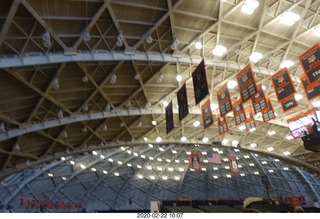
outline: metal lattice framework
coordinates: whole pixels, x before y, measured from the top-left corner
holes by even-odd
[[[62,156],[79,156],[95,150],[112,150],[122,146],[139,147],[148,144],[156,144],[156,138],[161,136],[164,144],[200,144],[205,136],[209,139],[207,145],[227,139],[231,142],[236,139],[243,149],[252,149],[249,144],[256,143],[255,151],[268,154],[268,150],[280,157],[285,152],[291,152],[287,159],[299,166],[303,165],[310,173],[319,173],[319,154],[305,150],[300,139],[288,140],[287,120],[316,106],[320,99],[307,100],[299,78],[303,73],[297,57],[319,41],[319,37],[313,34],[320,22],[320,0],[273,0],[259,1],[259,7],[250,15],[242,13],[243,0],[209,1],[177,0],[158,1],[154,0],[67,0],[62,2],[57,0],[14,0],[0,1],[0,180],[14,173],[21,174],[25,169],[53,161]],[[261,115],[256,114],[257,128],[254,132],[241,131],[234,125],[233,113],[227,114],[231,131],[220,137],[216,123],[205,130],[201,127],[194,127],[193,122],[202,120],[200,106],[195,104],[193,87],[191,75],[201,60],[205,60],[210,102],[217,103],[216,92],[222,85],[235,79],[235,75],[245,66],[250,63],[253,69],[256,82],[265,86],[265,95],[270,98],[278,117],[264,124]],[[294,64],[289,68],[297,93],[304,97],[296,108],[283,113],[269,77],[279,70],[281,63],[290,59]],[[187,89],[189,115],[180,122],[178,116],[176,93],[185,82]],[[165,116],[164,100],[173,102],[175,128],[167,135]],[[285,26],[278,21],[285,11],[292,11],[300,15],[300,19],[292,26]],[[223,56],[219,57],[212,54],[212,50],[218,44],[224,45],[227,49]],[[250,62],[249,57],[253,51],[263,53],[262,59],[256,63]],[[107,204],[113,210],[124,197],[117,192],[117,201]],[[239,90],[229,89],[233,103],[239,98]],[[177,185],[177,194],[183,194],[182,182]],[[202,49],[196,49],[194,44],[198,41],[202,43]],[[248,100],[244,105],[246,109],[252,106]],[[126,186],[131,187],[130,180],[125,178]],[[139,189],[144,194],[151,197],[147,190]],[[175,80],[177,75],[182,75],[182,81]],[[314,182],[307,175],[302,179],[309,181]],[[179,140],[183,136],[187,137],[186,143]],[[276,135],[267,135],[268,131],[275,131]],[[215,109],[212,114],[217,115],[220,111]],[[189,175],[185,173],[184,178],[189,179]],[[87,198],[94,193],[87,192]],[[156,186],[151,188],[162,190]]]

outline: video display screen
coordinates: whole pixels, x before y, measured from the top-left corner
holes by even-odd
[[[299,138],[308,135],[315,134],[315,132],[314,127],[316,127],[317,130],[320,131],[320,127],[319,123],[315,126],[313,127],[314,121],[319,121],[320,113],[320,111],[314,111],[306,113],[305,113],[300,116],[297,117],[288,121],[288,126],[291,133],[294,138]]]

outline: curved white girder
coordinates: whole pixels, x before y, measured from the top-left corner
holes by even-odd
[[[32,65],[37,65],[55,63],[69,62],[78,61],[118,61],[123,60],[148,61],[171,62],[184,63],[195,64],[199,64],[203,58],[199,56],[189,56],[181,53],[177,55],[173,54],[150,53],[138,52],[119,52],[101,51],[97,51],[92,53],[84,53],[76,52],[68,54],[47,54],[45,55],[40,53],[32,54],[25,54],[24,56],[16,57],[9,57],[0,59],[0,68],[18,67]],[[210,57],[206,57],[204,58],[206,66],[216,66],[235,69],[240,70],[245,67],[246,64],[241,64],[234,62],[222,60],[214,60]],[[252,66],[253,72],[267,75],[271,75],[275,70],[269,70],[265,68],[259,68]]]
[[[69,117],[62,118],[58,118],[47,121],[29,123],[21,125],[19,128],[13,129],[3,133],[0,133],[0,141],[3,141],[29,133],[46,129],[74,123],[99,119],[103,119],[122,116],[138,116],[156,114],[165,114],[164,109],[158,108],[153,109],[142,109],[120,110],[114,110],[110,112],[104,112],[88,113],[73,115]],[[275,119],[269,122],[281,126],[287,127],[287,124],[278,119]],[[189,110],[190,114],[201,115],[201,112],[199,108],[193,108]],[[178,109],[173,109],[173,114],[178,114]],[[234,115],[231,113],[226,114],[231,117]],[[255,119],[262,121],[260,118]]]

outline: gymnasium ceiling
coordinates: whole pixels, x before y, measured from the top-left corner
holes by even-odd
[[[3,176],[28,166],[47,161],[69,154],[80,154],[87,151],[125,146],[131,147],[144,144],[157,144],[156,139],[160,135],[163,145],[175,142],[183,144],[207,144],[228,139],[230,145],[233,140],[237,140],[241,147],[266,152],[284,156],[284,152],[290,152],[288,156],[318,167],[320,159],[319,154],[305,150],[300,139],[288,140],[289,132],[286,120],[315,107],[320,97],[308,102],[299,79],[303,72],[297,57],[319,41],[319,36],[314,35],[313,31],[320,22],[320,0],[273,0],[259,1],[259,7],[250,15],[244,14],[241,9],[245,1],[231,0],[224,1],[164,0],[16,0],[10,1],[0,0],[0,118],[1,122],[0,145],[0,168]],[[202,120],[200,106],[195,104],[191,74],[203,58],[205,61],[210,101],[217,104],[216,91],[227,82],[235,79],[237,72],[250,63],[253,69],[256,82],[266,87],[265,94],[271,98],[277,117],[267,123],[263,123],[261,115],[256,115],[257,127],[253,132],[242,131],[234,125],[232,112],[228,114],[230,131],[221,137],[218,133],[217,122],[205,131],[202,127]],[[298,107],[284,113],[271,85],[270,76],[280,69],[280,64],[286,60],[293,60],[293,66],[289,68],[297,93],[303,96]],[[189,115],[180,122],[178,117],[176,92],[186,82],[189,108]],[[174,104],[174,129],[166,135],[165,107],[161,103],[165,100]],[[293,11],[302,17],[292,26],[285,26],[278,21],[285,11]],[[219,43],[228,49],[222,57],[212,55],[212,50]],[[264,57],[257,63],[250,62],[249,57],[252,52],[260,52]],[[239,92],[237,88],[229,89],[233,103],[239,98]],[[199,40],[204,46],[200,49],[195,49],[195,43]],[[194,128],[193,124],[196,120],[200,122],[200,126]],[[182,75],[182,81],[175,80],[177,75]],[[201,142],[204,137],[210,138],[207,143]],[[245,104],[246,109],[252,105],[248,100]],[[185,142],[181,142],[182,135],[188,138]],[[176,40],[177,44],[175,50],[171,44]],[[275,135],[268,135],[268,131],[276,131]],[[123,40],[117,43],[120,32]],[[256,143],[255,149],[250,147],[250,143]],[[215,109],[212,114],[217,115],[219,110]],[[47,37],[47,43],[42,39]]]

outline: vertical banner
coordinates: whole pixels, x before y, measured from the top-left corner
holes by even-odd
[[[281,105],[284,113],[285,112],[286,112],[298,106],[298,103],[295,98],[295,95],[292,95],[286,98],[281,101]]]
[[[184,84],[180,89],[177,94],[178,109],[179,113],[179,121],[181,121],[184,117],[188,115],[188,103],[187,99],[186,84]]]
[[[226,82],[226,84],[221,87],[217,92],[217,96],[219,108],[220,113],[221,117],[225,116],[226,114],[232,110],[232,105],[229,91]]]
[[[271,80],[273,84],[274,89],[277,96],[278,101],[280,101],[294,94],[296,91],[291,78],[290,73],[287,68],[283,68],[271,76]]]
[[[238,166],[238,161],[235,156],[229,156],[228,159],[229,159],[229,163],[231,172],[235,173],[239,173],[240,171],[240,170]]]
[[[308,80],[306,75],[305,74],[300,77],[300,79],[302,84],[307,98],[309,101],[319,96],[320,94],[320,79],[310,84]]]
[[[320,80],[320,42],[319,42],[310,48],[305,52],[299,56],[299,60],[303,70],[304,70],[305,73],[310,84],[311,83],[317,81],[319,78]]]
[[[242,123],[245,122],[246,118],[245,112],[243,106],[243,104],[240,98],[239,100],[238,100],[233,103],[233,107],[234,121],[236,126],[237,126]]]
[[[267,122],[275,118],[276,117],[274,111],[272,103],[270,97],[268,97],[267,100],[267,105],[268,107],[263,111],[262,112],[263,121],[266,122]]]
[[[219,135],[221,135],[227,132],[228,132],[228,123],[226,117],[227,116],[221,116],[223,117],[218,116],[217,122],[218,120],[218,125]]]
[[[209,93],[208,88],[207,80],[206,75],[206,73],[204,61],[203,59],[192,74],[194,90],[194,93],[196,105],[200,103],[208,94]]]
[[[252,108],[250,108],[246,110],[246,120],[245,122],[246,130],[249,131],[254,128],[256,128],[256,121],[255,121]]]
[[[172,102],[172,100],[165,109],[166,117],[166,133],[168,134],[174,127],[173,113]]]
[[[241,70],[237,73],[236,78],[238,84],[239,90],[241,97],[243,103],[249,99],[256,94],[257,90],[255,80],[254,78],[252,69],[250,64],[249,64],[246,66]]]
[[[201,171],[202,169],[201,170],[200,154],[194,153],[193,152],[190,156],[190,168],[195,170],[196,171]]]
[[[262,88],[262,87],[261,83],[260,85],[257,85],[257,93],[251,98],[254,111],[255,115],[256,114],[266,109],[267,108],[267,104],[264,92]]]
[[[203,124],[204,129],[206,129],[212,125],[214,123],[213,116],[210,104],[210,99],[208,99],[201,107],[202,114]]]

